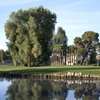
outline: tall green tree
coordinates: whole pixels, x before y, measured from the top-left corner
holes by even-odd
[[[84,45],[83,41],[81,37],[75,37],[74,42],[76,49],[76,53],[78,56],[82,55],[85,51]]]
[[[76,56],[75,58],[76,54],[75,56],[77,49],[77,47],[73,45],[69,45],[67,48],[67,52],[69,56],[70,62],[70,66],[72,62],[74,65],[75,63],[75,62],[76,58],[75,60]]]
[[[83,42],[84,40],[85,53],[83,55],[83,61],[81,62],[84,62],[84,60],[87,55],[89,56],[89,63],[91,64],[96,63],[96,46],[99,41],[99,34],[95,32],[91,31],[89,31],[85,32],[82,36]]]
[[[97,65],[100,65],[100,42],[98,42],[96,46],[96,50],[97,56],[96,54]]]
[[[68,39],[66,35],[66,34],[65,30],[61,27],[58,27],[57,33],[54,35],[53,40],[53,51],[58,52],[59,52],[64,55],[65,57],[65,62],[64,62],[66,66],[66,51]],[[62,52],[63,53],[61,53],[61,52]],[[61,57],[62,59],[62,56]]]
[[[99,34],[95,32],[91,31],[87,31],[83,33],[85,34],[82,35],[82,38],[78,37],[77,36],[74,40],[74,44],[77,46],[78,50],[78,54],[79,52],[82,56],[82,59],[81,64],[84,64],[85,60],[87,62],[85,63],[90,63],[91,64],[96,62],[96,46],[99,40],[99,38],[98,40]],[[86,57],[88,57],[88,60],[86,60]]]
[[[65,30],[61,27],[58,27],[57,33],[54,35],[54,44],[64,44],[64,41],[67,46],[68,39],[66,35],[66,34]]]
[[[51,54],[51,49],[50,51],[49,45],[51,41],[53,34],[53,32],[55,28],[56,19],[56,15],[47,9],[43,8],[44,7],[39,7],[37,8],[31,8],[27,10],[18,10],[17,12],[13,12],[10,16],[9,20],[6,22],[5,27],[6,36],[9,41],[7,44],[11,55],[12,55],[13,62],[15,65],[22,64],[26,66],[29,66],[38,65],[42,63],[46,63],[48,61]]]

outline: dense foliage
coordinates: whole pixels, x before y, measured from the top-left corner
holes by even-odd
[[[68,39],[66,35],[66,34],[65,30],[61,27],[58,27],[57,33],[55,34],[54,35],[53,40],[53,44],[52,53],[59,53],[60,57],[60,59],[59,59],[61,62],[62,64],[62,62],[63,58],[62,60],[63,56],[64,56],[64,60],[63,64],[66,65],[66,51]],[[58,60],[58,57],[57,58]],[[55,58],[54,57],[54,59],[55,59]]]
[[[58,27],[57,33],[55,34],[53,34],[54,32],[56,20],[56,15],[47,9],[46,9],[41,6],[37,8],[31,8],[27,10],[19,10],[16,12],[11,13],[10,17],[7,22],[6,21],[5,28],[6,36],[9,41],[7,44],[10,54],[12,57],[14,65],[34,66],[45,65],[49,64],[50,58],[51,56],[52,58],[54,57],[50,55],[52,54],[56,55],[57,61],[58,57],[58,54],[60,59],[61,64],[65,64],[65,66],[69,56],[70,61],[68,62],[76,64],[74,63],[78,62],[77,58],[80,57],[79,60],[80,60],[79,63],[83,65],[84,64],[96,64],[98,61],[100,65],[100,56],[97,56],[97,54],[100,54],[100,47],[99,38],[99,34],[93,31],[85,31],[81,37],[75,37],[74,41],[74,45],[67,45],[68,39],[65,31],[62,27]],[[1,49],[0,54],[0,61],[3,65],[3,60],[5,60],[5,56],[3,51]],[[72,58],[72,62],[71,60]]]
[[[47,62],[48,61],[51,54],[50,45],[53,34],[53,32],[55,28],[56,19],[56,15],[47,9],[46,9],[42,7],[37,7],[39,8],[33,8],[26,10],[18,10],[17,12],[13,12],[10,16],[9,20],[6,22],[5,26],[5,30],[7,38],[10,41],[7,44],[9,50],[13,60],[13,63],[16,65],[21,65],[19,64],[26,66],[30,66],[42,64]]]
[[[12,58],[8,50],[6,51],[5,51],[1,49],[0,52],[0,64],[7,64],[11,63],[12,59]]]
[[[74,39],[74,43],[77,48],[77,54],[82,56],[81,64],[87,63],[88,64],[92,64],[96,63],[96,46],[99,42],[99,34],[95,32],[91,31],[89,31],[85,32],[82,36],[83,37],[77,37]]]

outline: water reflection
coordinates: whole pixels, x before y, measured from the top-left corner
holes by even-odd
[[[0,100],[6,100],[7,95],[6,97],[5,93],[6,94],[7,87],[11,84],[10,81],[3,78],[0,78]]]
[[[82,100],[99,100],[100,91],[99,87],[98,89],[95,83],[85,83],[83,84],[82,84],[77,87],[76,88],[74,94],[76,99],[78,99],[82,98]]]
[[[56,80],[51,82],[52,84],[53,90],[52,94],[53,94],[52,100],[65,100],[67,98],[68,90],[66,86],[66,82],[62,81],[61,81]]]
[[[6,99],[9,100],[51,100],[51,94],[49,93],[52,93],[52,89],[51,82],[46,80],[42,81],[44,80],[40,80],[26,79],[21,79],[23,80],[19,79],[17,80],[13,80],[11,85],[9,87],[7,91],[7,94],[10,96]]]
[[[26,79],[14,79],[10,81],[11,83],[8,87],[6,93],[7,99],[5,100],[99,100],[100,98],[100,82],[89,82],[91,83],[83,82],[77,82],[77,83],[74,81],[55,80],[42,80]],[[3,81],[3,79],[0,79],[0,81]],[[70,93],[71,95],[69,98]],[[73,97],[74,99],[71,98]]]

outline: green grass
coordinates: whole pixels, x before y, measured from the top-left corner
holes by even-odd
[[[0,66],[0,72],[11,72],[25,74],[29,75],[36,74],[42,74],[40,73],[47,74],[52,74],[56,73],[59,74],[66,74],[68,72],[82,72],[82,74],[97,75],[99,75],[100,77],[100,66],[47,66],[43,67],[45,66],[39,67],[30,67],[16,66]]]

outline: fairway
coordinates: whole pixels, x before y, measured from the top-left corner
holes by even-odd
[[[37,74],[56,74],[54,73],[59,74],[66,74],[68,72],[81,72],[83,74],[93,75],[97,75],[100,76],[100,66],[48,66],[34,67],[30,67],[16,66],[0,66],[0,72],[12,72],[17,73],[30,75]]]

